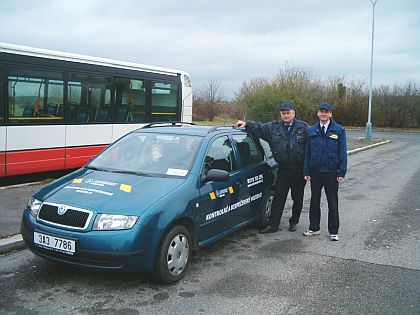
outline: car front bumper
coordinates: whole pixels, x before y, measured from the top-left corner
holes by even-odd
[[[135,224],[133,228],[128,230],[104,231],[76,231],[54,227],[39,223],[29,212],[28,210],[24,210],[21,226],[21,233],[27,247],[34,253],[42,257],[75,267],[100,270],[116,270],[147,272],[153,269],[154,258],[158,244],[153,239],[153,233],[144,226],[140,224]],[[73,255],[68,254],[41,247],[34,243],[34,231],[41,233],[66,239],[76,240],[76,249]]]

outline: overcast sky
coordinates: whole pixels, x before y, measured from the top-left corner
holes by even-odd
[[[331,76],[343,76],[347,79],[369,81],[372,16],[372,3],[368,0],[233,0],[197,0],[193,1],[167,0],[0,0],[0,42],[23,45],[134,62],[183,70],[190,73],[194,89],[198,89],[211,80],[219,81],[227,97],[233,97],[244,81],[259,77],[272,77],[288,64],[309,69],[315,74],[325,79]],[[410,79],[420,85],[420,0],[377,0],[375,14],[374,73],[373,79],[375,87],[384,84],[405,84]]]

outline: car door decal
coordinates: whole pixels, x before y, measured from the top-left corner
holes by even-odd
[[[232,194],[234,193],[234,188],[231,186],[228,187],[223,189],[213,191],[209,193],[210,199],[212,200],[216,200],[214,199],[225,197],[227,193]]]
[[[233,210],[238,209],[243,206],[248,204],[262,197],[262,192],[260,192],[256,194],[245,199],[242,199],[237,202],[230,205],[228,205],[223,208],[207,214],[206,217],[206,221],[208,221],[223,215]]]
[[[259,174],[259,175],[254,176],[250,178],[247,178],[247,187],[251,187],[258,184],[263,183],[263,174]]]

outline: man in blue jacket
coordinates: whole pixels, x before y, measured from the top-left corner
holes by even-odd
[[[303,177],[303,165],[305,153],[308,124],[295,118],[295,109],[291,103],[282,103],[279,108],[279,112],[280,120],[273,121],[263,124],[250,120],[237,122],[237,126],[241,128],[245,127],[248,130],[253,134],[265,140],[269,143],[276,161],[279,165],[275,187],[275,195],[272,206],[272,214],[266,227],[259,232],[263,234],[273,233],[279,230],[279,226],[289,190],[293,199],[292,216],[289,220],[289,232],[296,232],[303,205],[304,189],[306,183]]]
[[[313,125],[308,129],[308,138],[306,148],[306,152],[303,172],[305,180],[311,182],[311,197],[309,214],[310,224],[309,229],[303,233],[305,236],[320,235],[320,201],[322,188],[324,188],[328,204],[328,229],[331,241],[338,241],[339,218],[338,207],[338,192],[339,182],[343,180],[347,171],[347,156],[346,133],[344,128],[332,119],[332,106],[328,103],[321,103],[317,113],[320,122]]]

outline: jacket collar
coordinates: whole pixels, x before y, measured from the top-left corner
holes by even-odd
[[[331,119],[328,127],[327,134],[328,135],[332,133],[336,133],[338,132],[337,123],[333,120]],[[310,132],[310,135],[320,134],[320,123],[318,120],[318,122],[311,126],[310,130],[308,130],[308,135]]]

